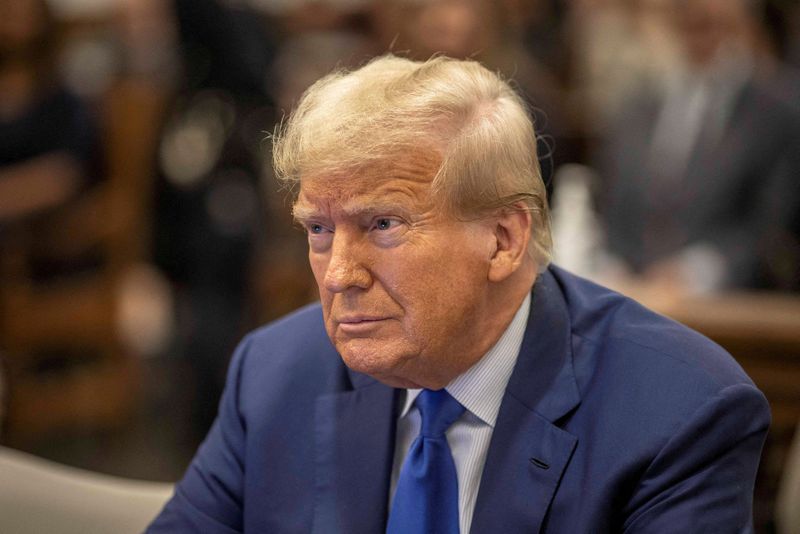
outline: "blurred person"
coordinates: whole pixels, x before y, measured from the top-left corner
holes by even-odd
[[[94,269],[102,262],[98,250],[78,250],[67,253],[55,252],[41,238],[48,235],[62,215],[82,200],[89,187],[102,179],[104,160],[97,121],[90,105],[68,89],[59,74],[60,25],[45,0],[0,0],[0,271],[0,323],[8,330],[7,319],[16,312],[18,287],[23,287],[33,294],[62,278],[71,279]],[[11,421],[12,392],[19,379],[21,368],[44,375],[54,370],[63,370],[72,355],[71,349],[61,346],[33,349],[9,348],[10,340],[3,337],[0,341],[0,429],[14,424],[2,417],[8,407]],[[15,438],[12,432],[6,440]],[[55,382],[51,373],[48,379]]]
[[[502,0],[503,9],[506,14],[505,28],[510,32],[514,32],[529,52],[560,80],[566,79],[568,62],[568,48],[565,43],[566,3],[561,0]]]
[[[569,0],[567,4],[565,42],[569,50],[569,98],[573,120],[586,137],[593,139],[605,132],[609,123],[627,103],[627,97],[643,83],[660,83],[666,73],[674,69],[677,60],[674,39],[663,14],[672,0]]]
[[[129,77],[143,80],[165,91],[172,92],[179,78],[180,66],[178,56],[177,29],[170,3],[159,0],[120,0],[116,13],[116,34],[121,48],[125,74]]]
[[[674,70],[662,84],[646,86],[626,98],[600,149],[599,159],[606,181],[603,208],[610,252],[623,262],[623,281],[629,274],[672,294],[713,291],[733,287],[797,288],[800,244],[790,230],[790,221],[798,207],[797,178],[800,171],[800,112],[795,104],[775,96],[773,79],[759,70],[752,43],[755,4],[747,0],[672,0],[672,20],[683,51],[682,68]]]
[[[250,268],[256,245],[268,229],[263,227],[264,207],[259,187],[263,162],[262,141],[273,120],[273,79],[270,74],[275,48],[272,34],[253,10],[242,4],[213,0],[175,0],[170,4],[177,27],[182,73],[175,102],[160,141],[159,164],[161,174],[156,191],[155,261],[171,280],[176,294],[178,334],[174,349],[188,361],[193,381],[193,440],[203,437],[213,419],[230,352],[248,320]]]
[[[217,421],[149,533],[317,532],[332,533],[585,532],[749,532],[752,528],[752,492],[760,451],[770,419],[766,400],[729,355],[707,339],[620,296],[549,264],[551,245],[547,199],[536,157],[536,135],[522,99],[501,78],[476,62],[437,57],[424,63],[385,55],[354,71],[339,71],[313,84],[276,136],[273,156],[277,174],[298,190],[292,214],[308,233],[308,257],[322,300],[247,336],[233,358]]]
[[[78,194],[88,183],[97,178],[97,153],[98,141],[94,119],[84,102],[65,88],[57,76],[56,59],[56,22],[45,0],[0,0],[0,119],[0,229],[5,225],[39,215],[63,205]]]

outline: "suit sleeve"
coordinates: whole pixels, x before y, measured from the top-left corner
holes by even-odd
[[[626,534],[637,534],[670,532],[693,533],[723,532],[738,533],[752,532],[752,501],[754,484],[761,451],[770,421],[769,406],[762,393],[750,384],[737,384],[726,388],[698,409],[693,415],[669,440],[648,467],[630,503],[624,528]]]
[[[230,534],[243,532],[242,512],[245,441],[246,428],[239,408],[239,395],[241,375],[250,342],[246,339],[238,348],[231,362],[217,418],[188,468],[182,480],[177,484],[174,494],[147,530],[147,534],[176,533]]]

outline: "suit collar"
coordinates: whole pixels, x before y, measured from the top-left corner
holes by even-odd
[[[389,493],[395,443],[396,418],[402,391],[390,387],[365,374],[351,370],[342,363],[348,381],[342,391],[318,397],[316,401],[314,431],[315,447],[315,473],[313,533],[318,534],[384,533],[388,512]]]
[[[532,307],[518,360],[507,387],[507,392],[529,409],[537,413],[550,422],[554,422],[565,415],[580,403],[580,395],[574,373],[571,337],[571,326],[569,314],[562,290],[549,268],[540,275],[533,289]]]

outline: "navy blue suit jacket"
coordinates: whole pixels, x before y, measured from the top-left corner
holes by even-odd
[[[534,285],[531,314],[518,361],[505,392],[483,472],[471,532],[475,533],[726,532],[751,531],[752,490],[760,452],[770,419],[767,401],[727,352],[705,338],[610,291],[551,266]],[[148,531],[152,533],[201,532],[205,534],[254,533],[381,533],[386,525],[399,391],[346,368],[325,333],[318,304],[303,309],[246,337],[233,359],[218,418],[172,498]]]

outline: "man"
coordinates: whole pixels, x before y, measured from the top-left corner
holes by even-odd
[[[752,486],[770,414],[765,399],[728,355],[710,341],[611,292],[548,265],[550,242],[546,199],[535,156],[535,134],[520,100],[505,82],[476,63],[440,57],[423,63],[385,56],[352,73],[333,74],[311,87],[275,142],[275,163],[279,175],[300,185],[293,213],[308,233],[310,263],[319,286],[322,305],[313,305],[248,336],[234,357],[217,421],[151,532],[397,533],[428,532],[741,532],[750,529]]]
[[[609,249],[628,276],[680,293],[706,293],[728,288],[800,289],[800,237],[791,229],[800,205],[800,189],[796,185],[800,160],[800,109],[795,102],[780,96],[781,67],[760,56],[752,34],[757,29],[758,0],[672,0],[664,5],[672,10],[667,20],[676,36],[680,60],[666,77],[648,82],[628,93],[623,106],[604,132],[605,145],[599,154],[598,165],[606,180],[601,202]]]

